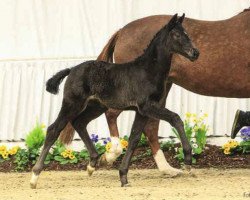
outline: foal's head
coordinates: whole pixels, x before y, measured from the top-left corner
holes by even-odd
[[[199,58],[199,53],[198,49],[194,48],[191,41],[189,37],[182,26],[182,23],[184,19],[185,15],[183,13],[183,17],[177,18],[177,14],[175,15],[174,15],[165,28],[165,36],[163,33],[162,39],[162,43],[161,45],[164,51],[172,53],[177,53],[193,61]]]

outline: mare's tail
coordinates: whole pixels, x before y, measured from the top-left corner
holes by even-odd
[[[119,36],[120,30],[119,30],[115,33],[114,33],[108,42],[105,46],[100,54],[97,58],[97,60],[102,61],[104,61],[112,63],[113,61],[113,54],[116,43],[117,40]]]
[[[118,39],[120,30],[119,32],[119,30],[115,33],[114,33],[108,42],[105,46],[100,54],[97,58],[98,61],[102,61],[111,62],[112,64],[113,60],[113,54],[117,39]],[[74,129],[71,124],[72,123],[68,123],[65,128],[61,131],[59,139],[63,144],[69,144],[72,142],[74,135]]]
[[[46,82],[46,91],[47,91],[53,94],[57,94],[59,90],[59,86],[62,81],[65,77],[69,75],[70,71],[70,69],[68,68],[63,70],[62,70],[57,73]]]

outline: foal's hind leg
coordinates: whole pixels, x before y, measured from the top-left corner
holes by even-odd
[[[55,142],[59,136],[60,133],[64,128],[67,124],[69,122],[76,118],[79,112],[84,109],[85,105],[85,102],[81,100],[81,103],[76,102],[72,103],[72,102],[69,103],[64,100],[63,101],[62,106],[58,116],[54,123],[52,124],[48,127],[44,145],[40,155],[35,165],[32,170],[32,177],[30,181],[30,184],[31,188],[36,188],[38,177],[44,166],[44,161],[51,147]]]
[[[127,185],[128,184],[127,177],[128,170],[130,162],[131,159],[135,149],[136,148],[141,137],[142,132],[146,123],[147,123],[148,118],[141,115],[142,114],[136,113],[135,119],[131,130],[131,134],[130,134],[128,147],[125,155],[120,166],[119,172],[120,176],[121,186],[123,187]]]
[[[153,118],[160,119],[164,120],[170,123],[177,131],[180,137],[181,142],[183,147],[184,157],[185,155],[184,161],[186,165],[191,165],[192,163],[192,155],[191,153],[192,149],[185,134],[184,125],[178,114],[175,113],[165,108],[161,108],[161,106],[156,102],[148,102],[144,105],[139,107],[139,112],[143,115]]]
[[[102,114],[108,109],[97,102],[91,101],[88,105],[86,109],[72,122],[72,124],[75,130],[76,130],[83,141],[90,155],[90,162],[88,166],[87,167],[88,174],[91,175],[95,170],[96,165],[98,162],[98,158],[99,156],[90,138],[86,128],[89,122],[94,119],[98,117]]]

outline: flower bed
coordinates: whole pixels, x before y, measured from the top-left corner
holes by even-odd
[[[206,134],[209,127],[206,124],[207,115],[197,116],[194,114],[187,113],[184,123],[187,137],[192,147],[193,153],[193,166],[198,168],[211,167],[223,167],[227,168],[236,167],[250,168],[250,128],[245,128],[241,130],[242,141],[240,143],[232,140],[221,147],[206,144]],[[35,128],[28,133],[25,143],[27,148],[23,149],[17,146],[9,149],[4,145],[0,145],[0,172],[19,171],[30,171],[32,167],[35,163],[40,153],[41,146],[43,145],[45,137],[44,125],[36,124]],[[89,160],[89,153],[84,149],[79,152],[66,148],[64,145],[57,141],[55,145],[52,148],[45,160],[45,170],[73,170],[86,169],[86,166]],[[148,145],[146,137],[142,135],[141,139],[132,159],[132,168],[137,168],[141,169],[148,168],[156,168],[152,153]],[[161,142],[161,148],[164,152],[166,158],[171,165],[179,168],[183,163],[183,150],[180,144],[172,140]],[[91,139],[95,146],[97,151],[100,155],[111,149],[112,145],[110,138],[100,139],[98,135],[92,133]],[[120,142],[123,149],[123,153],[117,160],[111,168],[118,168],[119,165],[128,145],[128,137],[120,138]],[[173,128],[173,132],[179,137],[177,133]]]

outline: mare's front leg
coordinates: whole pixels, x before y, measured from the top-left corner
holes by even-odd
[[[128,185],[127,176],[129,165],[133,154],[136,147],[137,147],[138,143],[140,140],[142,132],[148,120],[148,117],[145,117],[140,114],[137,111],[135,118],[131,131],[131,134],[130,134],[128,147],[125,155],[120,166],[119,172],[121,184],[122,188],[123,187]]]
[[[187,165],[191,165],[192,163],[192,149],[190,144],[189,143],[185,133],[184,126],[183,122],[179,116],[179,115],[165,108],[161,108],[160,104],[156,102],[148,102],[143,105],[139,106],[139,112],[143,115],[153,118],[160,119],[169,122],[171,126],[173,126],[177,131],[180,137],[181,142],[183,147],[184,157],[184,163]]]

